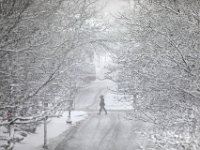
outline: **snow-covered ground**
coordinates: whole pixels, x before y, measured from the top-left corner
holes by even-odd
[[[117,91],[117,87],[116,83],[115,83],[110,80],[105,79],[105,76],[107,72],[109,72],[110,71],[106,68],[110,65],[108,64],[112,64],[112,60],[109,55],[109,53],[105,51],[101,51],[101,52],[96,53],[95,58],[96,74],[97,80],[91,84],[88,88],[83,90],[87,90],[90,88],[95,89],[97,89],[97,91],[101,91],[102,92],[98,94],[100,95],[104,95],[106,106],[107,109],[110,110],[129,110],[133,108],[132,106],[132,102],[125,99],[122,95],[118,95],[117,92],[113,93],[112,90],[114,91]],[[97,99],[96,108],[100,106],[97,105],[99,104]],[[99,89],[105,89],[103,90],[98,90]],[[110,88],[111,90],[109,90]],[[94,104],[93,106],[95,106]]]
[[[106,107],[109,110],[131,110],[133,109],[132,104],[132,102],[128,96],[118,95],[117,92],[111,92],[113,91],[117,91],[117,85],[113,81],[107,80],[97,80],[91,84],[89,88],[96,89],[97,89],[97,91],[101,91],[102,92],[98,94],[100,95],[104,95],[104,96]],[[96,103],[97,107],[99,104],[99,96],[98,99]],[[98,90],[99,89],[104,89],[102,90]],[[87,88],[86,90],[88,90]],[[85,93],[87,93],[86,91]]]
[[[63,114],[63,116],[59,118],[52,118],[48,124],[47,128],[48,134],[47,132],[48,139],[48,143],[51,139],[55,138],[61,134],[65,131],[70,128],[70,126],[76,125],[76,123],[84,119],[88,116],[86,112],[80,111],[72,111],[71,117],[72,123],[72,125],[66,124],[66,121],[68,117],[68,113],[67,112]],[[44,131],[43,133],[44,126],[42,125],[40,125],[37,129],[35,134],[29,134],[21,143],[17,143],[14,148],[14,150],[37,150],[42,149],[43,142],[44,136]]]
[[[112,94],[111,92],[107,92],[105,96],[105,101],[106,99],[105,104],[106,102],[106,108],[109,110],[131,110],[133,109],[132,104],[132,102],[130,101],[128,101],[121,96],[115,95],[117,94]]]
[[[98,111],[99,109],[99,102],[100,100],[99,96],[103,94],[105,98],[106,108],[108,111],[113,110],[128,110],[132,109],[132,106],[131,101],[128,101],[121,97],[121,96],[111,92],[112,90],[116,91],[116,84],[109,80],[104,80],[105,73],[108,70],[103,66],[106,66],[107,61],[106,63],[102,65],[97,67],[97,75],[98,79],[86,87],[80,90],[78,95],[77,96],[75,101],[76,103],[76,109],[83,110],[94,110]],[[66,121],[68,117],[68,112],[64,113],[63,117],[57,118],[52,118],[48,125],[47,129],[48,131],[48,137],[49,149],[55,149],[51,147],[54,146],[61,142],[63,137],[66,132],[70,131],[70,129],[71,125],[66,124]],[[40,125],[37,129],[35,134],[29,134],[21,143],[17,143],[15,146],[14,150],[38,150],[42,149],[43,141],[44,137],[43,130],[44,126]],[[74,125],[88,116],[86,112],[80,111],[72,111],[72,126]]]
[[[117,90],[116,84],[109,80],[97,80],[93,82],[89,85],[89,86],[80,90],[79,93],[76,98],[76,109],[85,110],[94,110],[98,111],[99,109],[100,95],[104,95],[106,109],[111,110],[128,110],[133,109],[132,105],[132,101],[130,100],[125,99],[124,96],[116,94],[118,93],[116,92],[113,93],[112,91],[117,91],[116,88]]]

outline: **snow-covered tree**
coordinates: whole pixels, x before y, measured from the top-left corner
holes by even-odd
[[[12,149],[17,139],[16,136],[16,131],[21,134],[28,124],[29,127],[48,117],[54,116],[67,109],[68,102],[78,89],[77,85],[81,78],[77,78],[76,74],[79,73],[77,64],[84,63],[84,61],[77,62],[80,51],[81,47],[84,54],[88,46],[84,46],[91,43],[91,33],[87,30],[92,29],[88,20],[95,15],[94,6],[95,1],[87,0],[76,0],[72,1],[58,0],[34,0],[1,0],[0,5],[0,77],[0,126],[2,133],[0,139],[6,142],[5,144],[1,145],[6,149]]]
[[[115,61],[117,64],[118,76],[112,79],[118,83],[118,92],[127,96],[133,103],[134,111],[130,115],[154,124],[154,130],[151,136],[156,144],[156,149],[184,149],[182,150],[189,149],[195,150],[199,149],[199,111],[199,99],[199,71],[200,63],[199,59],[200,53],[199,49],[200,37],[199,27],[200,15],[200,2],[196,0],[176,0],[172,1],[168,0],[151,0],[147,1],[143,0],[133,1],[133,5],[129,11],[122,15],[119,20],[121,26],[120,49],[117,49],[115,53]],[[111,70],[115,71],[116,69]]]

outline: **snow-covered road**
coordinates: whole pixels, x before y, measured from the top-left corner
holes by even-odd
[[[71,134],[67,134],[63,141],[57,146],[55,150],[141,150],[140,145],[144,146],[147,145],[147,140],[138,133],[141,129],[145,129],[144,124],[143,124],[139,122],[134,122],[127,120],[123,117],[123,112],[114,112],[110,113],[106,116],[103,115],[99,116],[95,114],[91,114],[91,116],[86,120],[81,123],[77,128],[73,128]]]
[[[79,91],[79,93],[76,98],[75,101],[75,108],[76,110],[93,111],[98,111],[99,107],[100,95],[104,95],[105,100],[106,108],[111,111],[116,110],[128,110],[132,109],[131,102],[121,101],[117,100],[119,99],[119,96],[116,95],[111,93],[111,90],[115,90],[116,89],[116,85],[111,81],[107,80],[99,80],[92,82],[89,86]]]
[[[105,93],[107,90],[108,84],[110,84],[110,82],[108,81],[96,81],[94,82],[87,87],[79,91],[79,93],[76,98],[75,101],[75,109],[78,110],[97,110],[98,108],[99,101],[98,103],[99,97],[100,95]]]
[[[67,132],[64,139],[57,146],[54,150],[137,150],[141,149],[140,145],[144,146],[147,145],[147,140],[138,133],[140,130],[144,131],[145,129],[148,130],[148,127],[144,123],[136,121],[135,122],[130,120],[125,119],[125,111],[129,110],[116,110],[116,108],[114,112],[111,108],[109,112],[108,110],[108,115],[97,115],[98,111],[99,95],[102,94],[106,94],[108,86],[112,85],[106,81],[99,81],[92,84],[92,85],[82,90],[77,97],[76,102],[76,109],[88,110],[89,116],[87,119],[82,122],[76,127],[71,130],[71,132]],[[106,99],[106,103],[110,104],[109,100]]]

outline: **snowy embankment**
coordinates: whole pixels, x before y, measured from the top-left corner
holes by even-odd
[[[112,110],[115,111],[120,110],[118,111],[127,110],[132,110],[133,108],[133,103],[132,98],[131,96],[119,95],[117,91],[117,84],[109,80],[103,79],[105,80],[98,80],[97,78],[97,80],[93,82],[88,86],[84,88],[79,91],[79,94],[76,98],[76,108],[83,110],[86,108],[88,108],[88,110],[94,110],[98,111],[99,109],[100,95],[103,95],[105,100],[105,108],[112,111]]]
[[[132,105],[132,101],[125,99],[125,96],[121,96],[120,94],[120,96],[116,94],[112,94],[111,92],[107,92],[105,95],[106,104],[106,108],[109,110],[131,110],[133,109]]]
[[[109,80],[99,80],[99,81],[97,80],[95,85],[97,86],[96,88],[99,88],[104,87],[104,90],[102,90],[101,94],[104,95],[106,107],[106,109],[111,110],[132,110],[133,108],[133,103],[131,99],[131,96],[125,95],[119,95],[117,91],[117,87],[116,83],[113,82]],[[94,88],[96,87],[92,87]]]
[[[63,116],[59,118],[53,118],[50,120],[48,120],[47,131],[48,144],[53,139],[57,137],[67,130],[72,126],[74,126],[80,121],[84,119],[88,116],[86,112],[80,111],[72,111],[71,116],[72,124],[70,125],[66,123],[67,117],[68,119],[68,114],[67,112],[63,114]],[[35,134],[29,134],[24,140],[19,143],[16,144],[14,148],[14,150],[38,150],[42,149],[42,147],[44,139],[44,127],[42,123],[37,129]],[[54,144],[56,144],[55,142]]]

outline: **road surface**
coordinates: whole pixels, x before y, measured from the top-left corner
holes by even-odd
[[[94,82],[94,84],[87,88],[81,91],[77,97],[76,102],[77,103],[76,108],[83,110],[88,111],[89,115],[87,119],[83,121],[76,127],[72,128],[70,132],[67,133],[61,143],[60,142],[54,150],[141,150],[140,145],[144,146],[148,145],[147,140],[138,133],[141,130],[148,130],[148,127],[143,123],[136,121],[126,119],[125,115],[125,111],[111,111],[113,110],[108,111],[108,116],[103,113],[100,115],[98,115],[98,110],[99,96],[107,91],[107,87],[108,87],[107,83],[102,81],[103,82]]]

